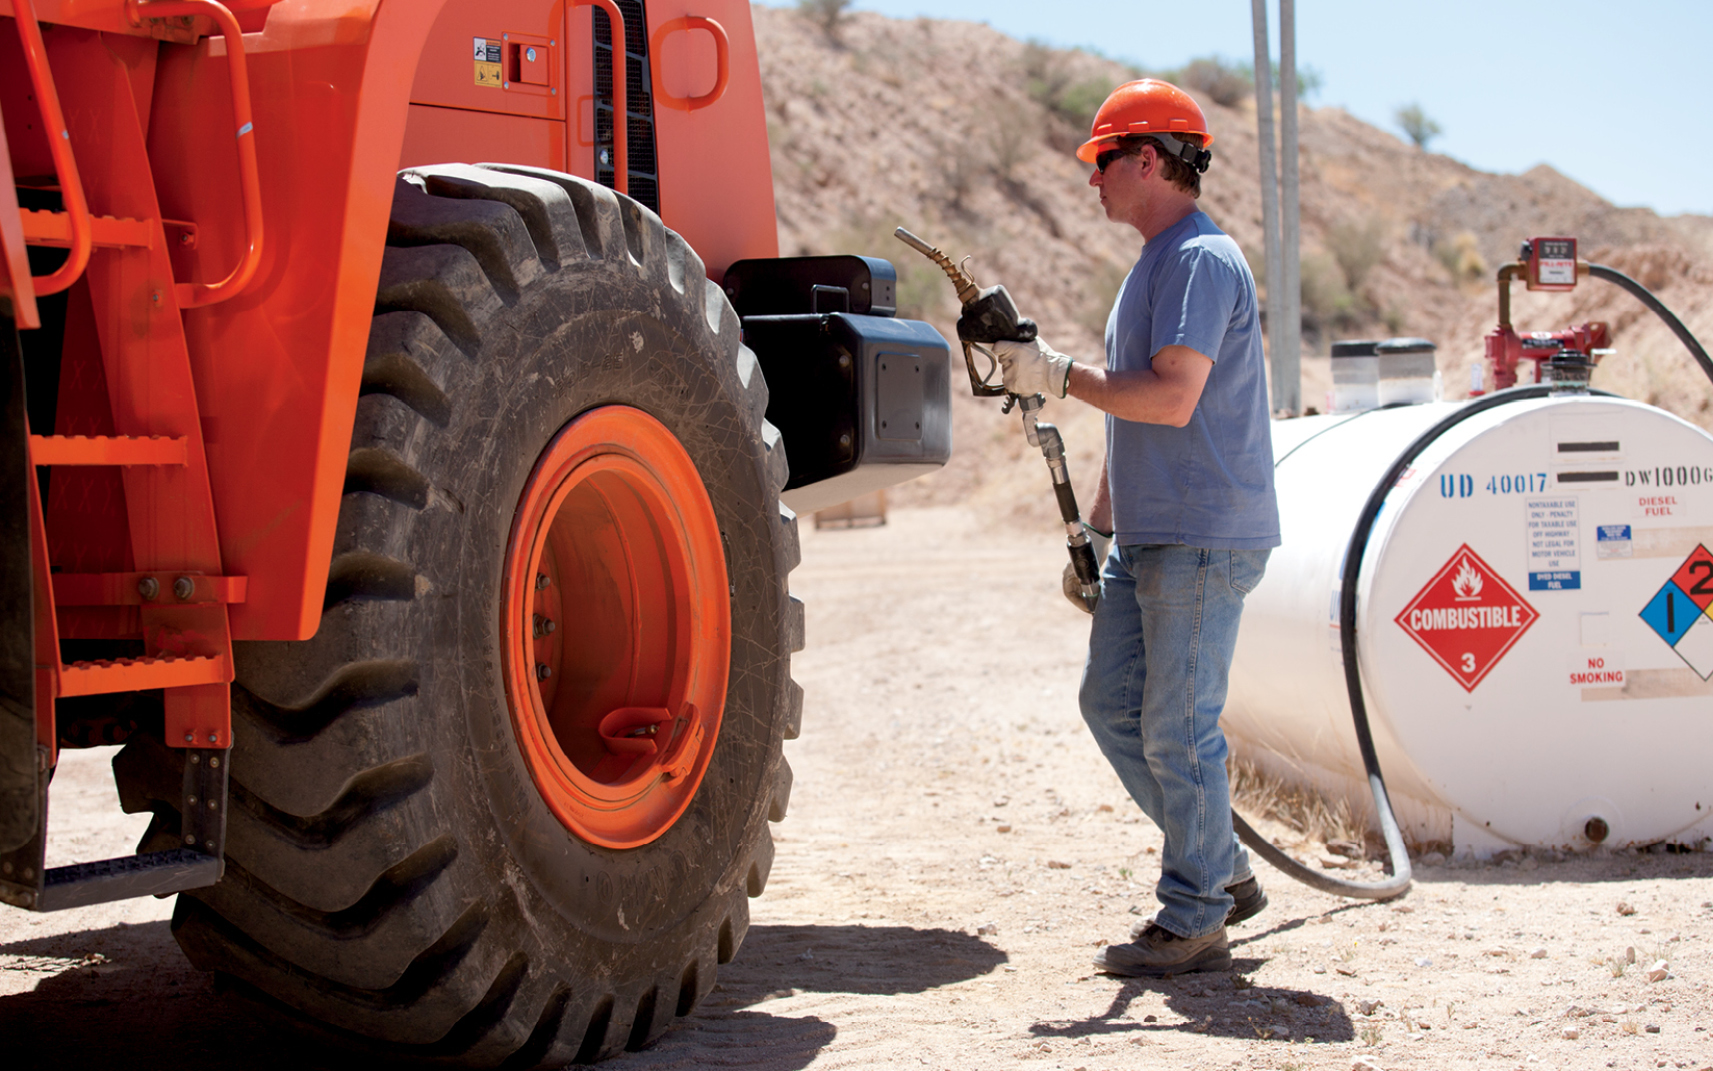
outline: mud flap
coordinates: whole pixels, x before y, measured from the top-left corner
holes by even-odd
[[[12,317],[0,315],[0,855],[6,855],[36,839],[42,827],[41,789],[36,746],[32,582],[28,481],[34,478],[29,459],[23,364],[17,331]]]

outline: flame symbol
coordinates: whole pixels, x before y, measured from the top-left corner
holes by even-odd
[[[1460,601],[1470,601],[1478,598],[1484,583],[1478,572],[1465,560],[1461,564],[1458,572],[1453,581],[1454,597]]]

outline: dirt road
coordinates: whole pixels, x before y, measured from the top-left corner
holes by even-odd
[[[1150,910],[1160,836],[1127,799],[1082,728],[1074,703],[1086,621],[1055,593],[1062,552],[1050,531],[994,530],[963,510],[896,510],[881,529],[804,531],[804,562],[792,585],[809,605],[809,646],[796,663],[807,696],[802,739],[787,745],[797,782],[766,896],[755,902],[748,942],[699,1012],[617,1068],[984,1068],[1350,1068],[1361,1058],[1380,1068],[1713,1068],[1713,856],[1644,854],[1424,868],[1408,898],[1369,906],[1310,892],[1258,864],[1273,905],[1233,934],[1236,972],[1145,983],[1093,975],[1089,957]],[[49,916],[0,911],[0,1053],[52,1048],[54,1066],[313,1068],[347,1063],[352,1054],[221,992],[183,960],[166,929],[170,903],[147,900]],[[92,858],[129,851],[135,822],[118,820],[104,754],[69,754],[56,783],[55,816],[57,858]]]

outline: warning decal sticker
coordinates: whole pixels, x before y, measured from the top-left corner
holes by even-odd
[[[1430,654],[1466,691],[1473,691],[1540,615],[1465,543],[1395,618],[1396,623]]]
[[[502,86],[502,40],[477,37],[473,39],[474,67],[474,83],[479,86],[498,88]]]
[[[1703,545],[1698,545],[1641,611],[1639,616],[1705,681],[1713,674],[1713,615],[1713,562],[1713,554]]]

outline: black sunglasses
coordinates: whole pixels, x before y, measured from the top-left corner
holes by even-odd
[[[1111,164],[1121,157],[1140,155],[1140,148],[1131,149],[1115,148],[1098,153],[1095,159],[1096,170],[1103,174]]]

